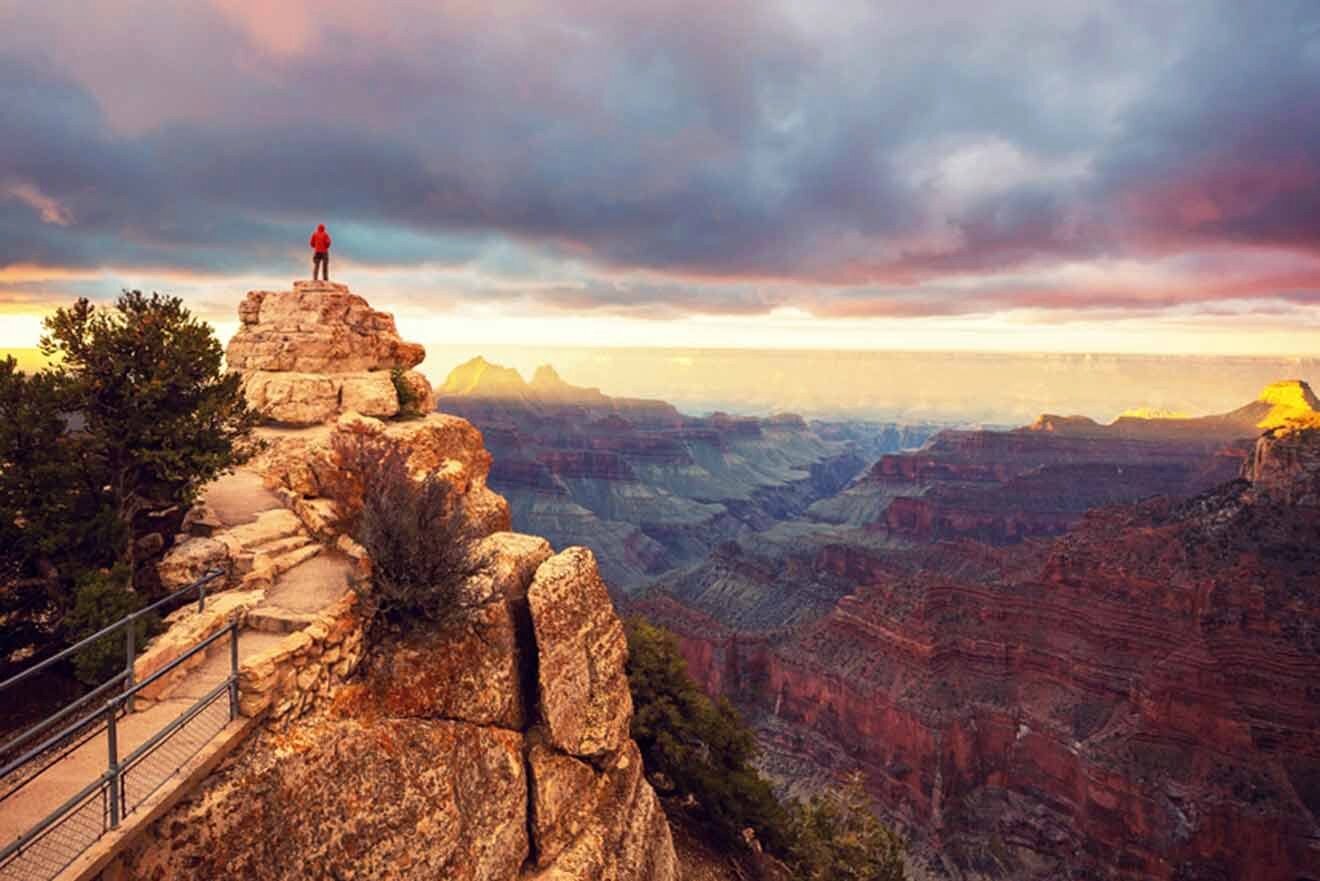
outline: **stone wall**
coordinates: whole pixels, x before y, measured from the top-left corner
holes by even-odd
[[[363,657],[364,629],[356,608],[357,595],[351,592],[305,627],[290,634],[277,646],[244,662],[239,671],[239,712],[251,718],[267,712],[269,722],[285,726],[316,706],[317,702],[333,693],[335,687],[349,680]]]
[[[288,633],[280,644],[263,653],[246,658],[239,666],[240,713],[252,718],[269,712],[269,721],[284,725],[311,709],[319,699],[331,694],[334,687],[348,680],[359,664],[363,651],[363,626],[356,608],[357,595],[350,592],[307,625]],[[227,591],[207,599],[207,608],[199,613],[193,603],[166,619],[170,627],[135,661],[135,680],[142,681],[235,620],[240,627],[239,644],[241,649],[244,635],[257,630],[282,629],[277,610],[258,609],[264,600],[263,591]],[[228,639],[220,639],[205,653],[198,653],[140,692],[143,702],[167,698],[182,681],[204,663],[206,653],[228,653]],[[302,615],[290,618],[302,624]]]

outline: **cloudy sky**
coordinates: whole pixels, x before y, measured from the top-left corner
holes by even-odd
[[[1320,348],[1320,5],[1316,0],[997,0],[541,0],[279,0],[0,0],[0,346],[32,345],[42,311],[78,295],[107,299],[124,286],[176,292],[213,321],[229,323],[242,292],[308,274],[307,235],[322,220],[335,238],[332,270],[424,341],[1011,349],[1315,354]]]

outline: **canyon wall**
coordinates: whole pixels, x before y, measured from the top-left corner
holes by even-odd
[[[1094,508],[1059,538],[990,543],[928,531],[832,527],[798,539],[797,556],[783,549],[726,548],[630,607],[677,630],[691,669],[709,690],[731,696],[754,723],[766,751],[764,766],[788,791],[804,795],[844,770],[863,769],[888,820],[908,833],[918,865],[933,877],[965,879],[1176,879],[1180,881],[1293,881],[1320,877],[1320,452],[1320,432],[1304,419],[1269,429],[1237,459],[1243,475],[1193,496],[1171,494]],[[956,438],[966,455],[941,461],[926,450],[876,467],[919,474],[934,463],[962,480],[999,484],[1006,455],[975,433]],[[1220,439],[1199,439],[1214,460]]]
[[[808,423],[791,413],[757,418],[716,413],[705,417],[685,416],[663,401],[616,398],[565,383],[551,368],[542,366],[528,383],[515,371],[477,358],[455,369],[438,390],[438,407],[466,418],[481,428],[495,457],[490,483],[510,501],[515,525],[560,543],[591,546],[611,586],[626,593],[674,569],[699,561],[721,542],[758,533],[783,520],[795,518],[815,502],[838,491],[865,468],[875,450],[891,451],[923,442],[934,426],[895,427],[860,423]]]

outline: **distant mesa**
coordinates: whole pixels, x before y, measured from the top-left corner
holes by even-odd
[[[399,415],[400,403],[392,372],[403,371],[401,380],[417,398],[422,412],[434,408],[429,382],[414,369],[425,357],[424,347],[400,338],[392,315],[372,309],[365,299],[350,292],[346,285],[323,281],[296,281],[291,291],[250,291],[239,306],[240,329],[230,341],[225,354],[229,368],[242,374],[247,402],[273,422],[291,425],[313,425],[331,420],[348,410],[383,419]]]
[[[1257,427],[1268,430],[1298,424],[1313,426],[1320,425],[1320,402],[1306,381],[1294,379],[1276,382],[1266,387],[1256,403],[1268,405],[1269,409],[1257,423]]]
[[[1045,432],[1074,437],[1113,437],[1158,440],[1196,436],[1206,439],[1232,440],[1256,436],[1262,431],[1300,424],[1320,424],[1320,402],[1304,380],[1291,379],[1272,383],[1263,390],[1256,400],[1227,413],[1196,417],[1184,413],[1142,408],[1125,411],[1118,419],[1107,425],[1083,416],[1042,415],[1033,424],[1019,431]]]
[[[453,369],[437,392],[438,395],[498,397],[519,397],[526,393],[527,385],[517,370],[493,364],[478,356]]]
[[[574,409],[581,411],[584,417],[598,419],[614,416],[639,424],[681,425],[684,418],[673,406],[664,401],[607,396],[599,388],[575,386],[565,381],[551,365],[539,365],[528,383],[516,369],[491,363],[480,355],[453,369],[436,392],[437,400],[457,412],[488,421],[499,411],[553,410]]]
[[[1155,420],[1166,419],[1186,419],[1193,418],[1192,414],[1160,408],[1143,408],[1129,409],[1120,414],[1120,418]]]

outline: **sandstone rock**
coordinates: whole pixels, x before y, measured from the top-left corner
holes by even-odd
[[[228,573],[233,572],[233,562],[230,558],[229,550],[223,543],[212,538],[193,536],[178,542],[167,552],[157,565],[157,571],[165,590],[172,591],[190,584],[212,569],[220,569]]]
[[[262,413],[268,420],[293,425],[308,425],[321,423],[334,417],[339,411],[338,385],[328,376],[306,373],[284,373],[259,371],[248,374],[244,383],[244,393],[250,407]]]
[[[192,536],[209,537],[224,527],[212,508],[203,502],[198,502],[186,513],[180,530]]]
[[[1310,421],[1299,420],[1270,430],[1258,439],[1244,470],[1244,477],[1250,480],[1258,491],[1266,492],[1286,503],[1315,507],[1320,506],[1320,424],[1313,425]]]
[[[417,398],[414,407],[419,414],[426,414],[435,410],[436,397],[429,381],[423,374],[414,370],[409,370],[404,373],[402,378],[404,382]]]
[[[292,292],[250,292],[238,309],[242,325],[225,350],[228,367],[244,375],[244,391],[250,405],[273,422],[304,426],[328,421],[348,408],[371,415],[390,417],[399,413],[399,402],[390,371],[415,367],[424,357],[423,347],[400,340],[391,315],[373,310],[364,300],[340,284],[296,282]],[[425,378],[413,373],[406,381],[424,395],[429,406],[434,406]]]
[[[377,699],[381,712],[391,717],[446,718],[512,728],[525,727],[534,684],[523,680],[522,670],[531,662],[522,655],[530,649],[530,625],[525,592],[538,566],[552,554],[547,542],[536,537],[502,533],[479,542],[470,555],[474,573],[460,586],[460,611],[433,630],[412,635],[399,648],[380,660],[367,675],[367,691]]]
[[[397,441],[409,450],[409,465],[416,476],[434,472],[452,484],[463,498],[464,513],[478,536],[509,529],[511,521],[507,502],[485,486],[492,460],[479,431],[464,419],[433,412],[422,419],[390,424],[352,411],[340,415],[329,435],[315,438],[293,435],[272,437],[270,446],[262,455],[259,466],[268,485],[305,497],[321,496],[338,466],[332,453],[335,437],[354,432],[382,434]]]
[[[617,881],[672,881],[676,874],[670,832],[627,733],[631,707],[623,665],[627,653],[622,630],[589,552],[579,548],[554,557],[547,541],[508,532],[509,506],[485,485],[491,462],[479,432],[464,420],[441,414],[391,425],[354,410],[323,430],[267,433],[272,443],[253,465],[286,508],[263,512],[253,521],[186,542],[173,564],[219,555],[243,567],[245,583],[267,587],[286,564],[321,550],[307,535],[309,529],[347,554],[360,574],[371,572],[364,549],[335,531],[335,510],[324,489],[348,476],[337,472],[331,444],[343,432],[383,433],[407,446],[415,475],[434,474],[451,483],[476,534],[494,532],[467,548],[456,609],[439,623],[417,622],[410,635],[385,632],[368,643],[353,593],[316,613],[298,613],[269,604],[264,590],[225,592],[201,616],[189,610],[172,616],[170,629],[138,661],[139,676],[148,675],[236,614],[257,632],[289,634],[276,643],[251,643],[239,671],[239,711],[260,720],[260,733],[249,737],[198,786],[130,843],[114,868],[121,878],[232,877],[256,881],[309,878],[517,881],[531,877]],[[245,327],[264,327],[271,316],[269,295],[253,296],[241,310]],[[344,374],[329,374],[342,393],[349,383]],[[372,411],[351,389],[348,404]],[[178,678],[159,683],[165,698]]]
[[[627,649],[625,634],[598,573],[591,551],[577,546],[566,550],[540,565],[528,591],[537,648],[541,713],[552,745],[573,756],[594,757],[617,750],[626,742],[633,707],[625,672]]]
[[[467,420],[443,413],[430,413],[422,420],[383,425],[382,429],[386,435],[403,443],[410,451],[409,464],[416,472],[438,472],[445,475],[463,490],[476,486],[484,486],[492,460],[491,454],[486,450],[481,432]]]
[[[591,820],[597,807],[595,793],[597,775],[589,764],[537,743],[528,751],[528,761],[531,777],[531,818],[537,865],[543,867],[550,865],[566,847],[579,837]]]
[[[250,292],[239,308],[242,325],[227,347],[226,356],[229,368],[241,371],[269,371],[325,374],[413,368],[424,359],[424,349],[416,344],[404,342],[398,335],[392,315],[372,309],[364,298],[351,294],[346,286],[340,284],[296,282],[292,292]]]
[[[377,371],[349,376],[343,380],[339,401],[340,409],[355,411],[366,416],[375,417],[388,417],[396,415],[399,411],[399,401],[391,376],[388,372]]]
[[[124,861],[129,877],[286,879],[331,878],[479,881],[515,878],[528,853],[525,774],[520,734],[454,722],[385,719],[368,725],[354,720],[320,721],[291,734],[265,738],[264,749],[248,751],[222,775],[213,775],[198,795],[172,812],[179,821],[158,823]]]
[[[226,536],[236,541],[244,548],[253,548],[286,538],[300,534],[302,530],[302,525],[294,513],[286,509],[279,508],[262,512],[252,521],[238,525],[227,531],[224,536],[217,536],[215,540],[223,540]]]
[[[670,881],[678,877],[676,860],[667,820],[652,789],[643,779],[640,753],[633,741],[628,741],[602,772],[595,772],[590,765],[536,744],[529,750],[528,761],[532,782],[532,830],[539,871],[529,876],[537,881],[566,881],[580,879],[614,879],[618,881]]]

